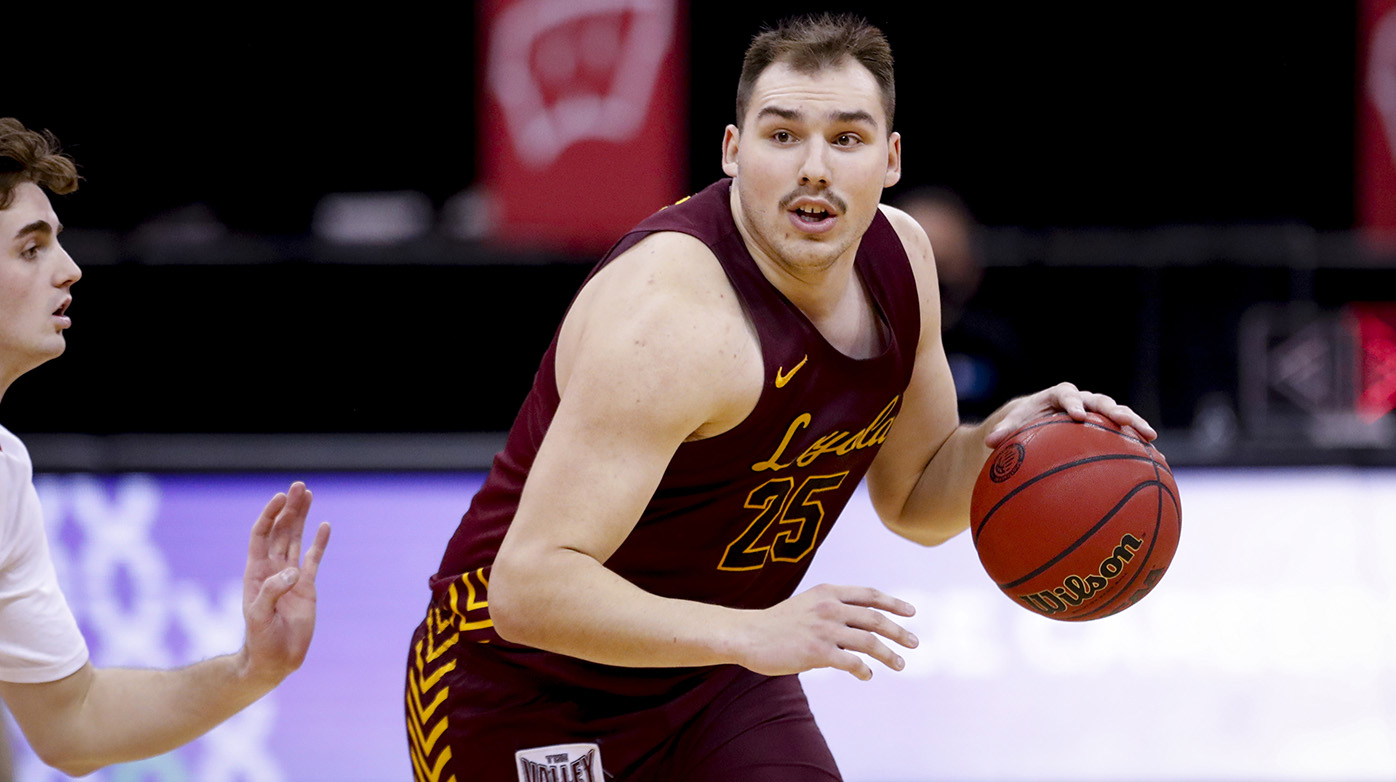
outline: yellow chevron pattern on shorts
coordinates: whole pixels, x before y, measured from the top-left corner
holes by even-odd
[[[482,632],[492,630],[493,623],[488,614],[488,601],[486,597],[489,584],[486,567],[462,574],[456,582],[451,584],[448,591],[450,608],[458,618],[460,631],[467,634],[469,639],[480,642],[488,642],[488,638],[492,633]],[[464,602],[462,606],[461,586],[464,588]]]
[[[445,654],[460,641],[460,631],[453,615],[439,607],[432,607],[426,619],[427,633],[414,649],[414,660],[409,670],[406,698],[410,751],[415,782],[457,782],[456,776],[448,771],[452,755],[451,747],[445,743],[438,744],[449,723],[448,714],[437,715],[437,710],[449,696],[449,687],[440,683],[442,678],[457,667],[455,658]]]

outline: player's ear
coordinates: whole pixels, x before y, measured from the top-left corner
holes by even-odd
[[[735,177],[738,171],[737,158],[740,130],[734,125],[726,125],[723,141],[723,150],[722,169],[728,176]]]
[[[901,156],[900,133],[894,132],[889,135],[888,146],[888,163],[887,170],[884,180],[884,187],[890,187],[899,182],[901,175]]]

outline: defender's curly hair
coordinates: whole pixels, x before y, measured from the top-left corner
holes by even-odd
[[[0,116],[0,209],[8,208],[13,201],[15,189],[23,182],[31,182],[56,194],[67,194],[77,189],[80,180],[74,160],[60,151],[57,138],[49,131],[36,132],[28,129],[17,119]]]

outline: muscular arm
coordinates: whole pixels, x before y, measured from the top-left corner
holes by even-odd
[[[940,544],[967,528],[969,522],[970,486],[989,451],[983,444],[983,427],[961,425],[958,418],[956,393],[941,338],[940,303],[931,246],[923,230],[911,218],[898,210],[883,208],[906,248],[916,280],[921,306],[921,332],[912,379],[904,395],[902,409],[891,432],[868,473],[867,482],[872,502],[883,523],[899,535],[926,545]]]
[[[49,683],[0,683],[0,693],[36,753],[48,764],[79,777],[103,766],[162,754],[193,740],[266,694],[301,664],[308,650],[315,620],[315,577],[329,537],[329,526],[322,524],[301,564],[301,533],[312,495],[299,482],[270,501],[252,528],[244,585],[245,644],[240,651],[174,670],[96,669],[89,663],[70,676]]]
[[[762,385],[760,351],[721,268],[707,249],[689,237],[658,233],[601,271],[580,295],[561,331],[557,361],[561,403],[534,462],[516,515],[493,566],[489,599],[496,630],[509,640],[597,662],[629,667],[688,666],[734,663],[765,673],[788,673],[820,666],[840,667],[866,679],[872,672],[850,649],[867,652],[898,668],[895,657],[872,634],[907,640],[907,635],[869,605],[909,614],[909,606],[868,589],[826,587],[763,611],[745,611],[651,595],[619,577],[604,564],[635,526],[676,449],[688,436],[720,433],[739,422],[753,407]]]
[[[1062,409],[1080,420],[1088,409],[1105,415],[1123,426],[1131,426],[1147,437],[1156,436],[1152,428],[1133,411],[1102,394],[1083,392],[1066,383],[1008,402],[978,425],[959,424],[956,393],[941,339],[939,295],[931,246],[923,229],[905,213],[887,207],[883,209],[901,237],[916,276],[922,315],[921,335],[912,380],[904,396],[903,408],[888,438],[869,471],[867,479],[872,503],[885,525],[903,537],[929,546],[943,542],[969,527],[972,486],[986,458],[1008,435],[1037,415]]]

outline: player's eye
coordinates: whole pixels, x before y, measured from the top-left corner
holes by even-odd
[[[776,131],[772,136],[773,140],[779,143],[788,143],[794,140],[794,136],[787,131],[780,130],[782,131]]]
[[[856,145],[859,141],[858,137],[852,134],[845,133],[836,137],[834,143],[838,146],[851,146]]]
[[[25,247],[19,254],[22,259],[27,260],[32,260],[36,259],[40,250],[40,246],[36,243]]]

